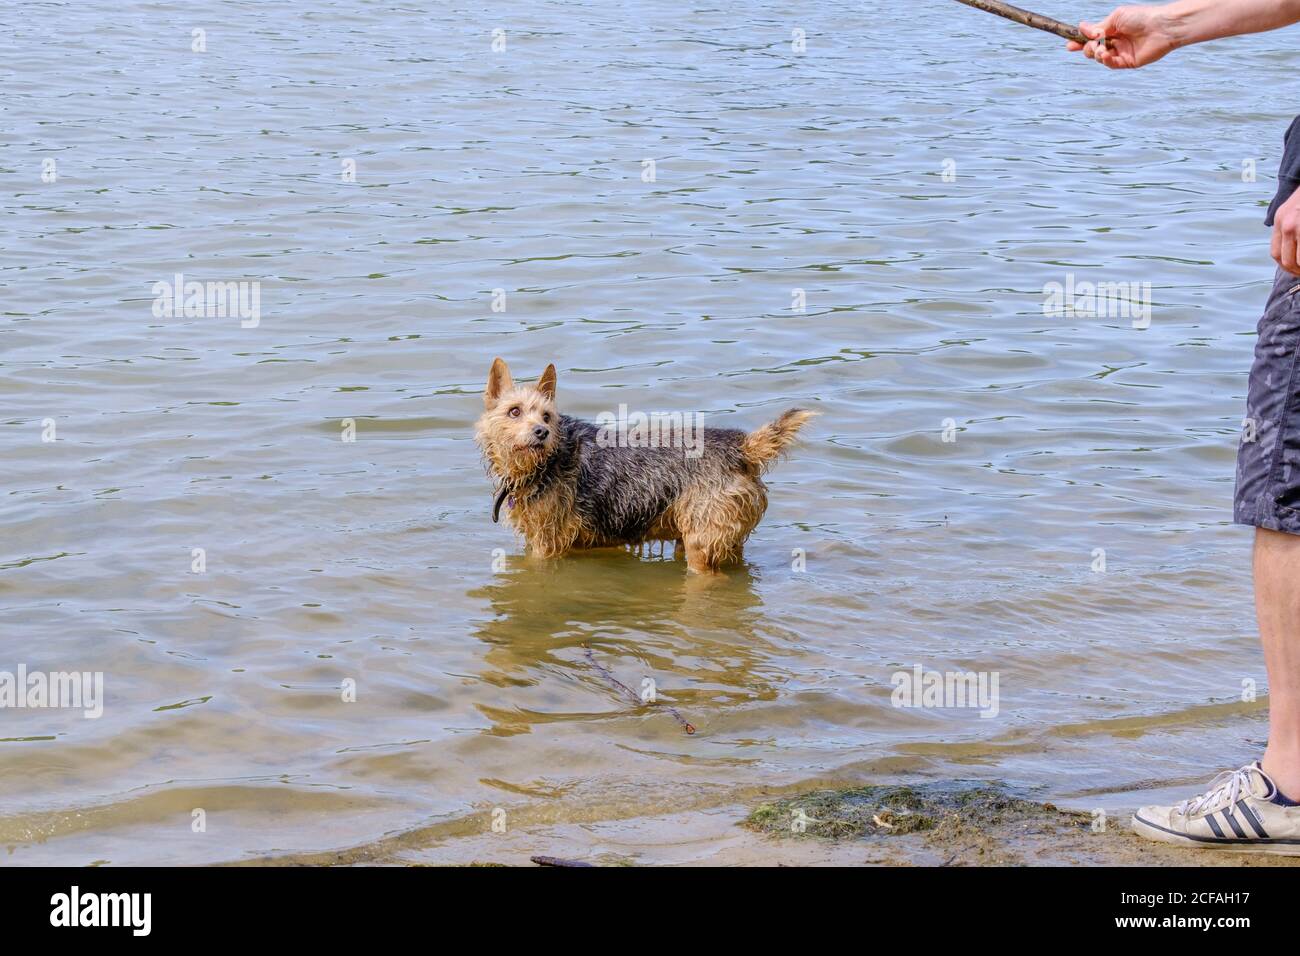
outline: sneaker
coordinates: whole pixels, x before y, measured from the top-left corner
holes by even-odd
[[[1257,763],[1222,773],[1212,780],[1206,793],[1172,806],[1149,806],[1139,809],[1132,818],[1132,826],[1137,833],[1152,840],[1188,846],[1291,855],[1300,855],[1300,805],[1293,805],[1278,797],[1277,788]]]

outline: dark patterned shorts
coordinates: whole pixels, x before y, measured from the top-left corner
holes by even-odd
[[[1234,522],[1300,535],[1300,375],[1296,363],[1300,352],[1300,278],[1279,268],[1258,331],[1254,360],[1248,383],[1247,406],[1238,453],[1234,515]]]

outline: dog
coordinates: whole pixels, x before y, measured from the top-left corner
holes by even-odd
[[[692,573],[715,574],[723,565],[741,561],[743,545],[767,509],[767,489],[760,476],[791,444],[814,412],[796,407],[750,433],[731,428],[702,428],[695,443],[676,421],[659,431],[656,442],[612,440],[609,429],[559,413],[556,401],[556,367],[551,363],[534,386],[516,386],[503,359],[493,360],[484,392],[485,410],[476,425],[476,438],[487,469],[497,485],[492,518],[496,521],[504,503],[509,523],[525,538],[530,553],[552,559],[576,549],[641,545],[646,542],[672,541]]]

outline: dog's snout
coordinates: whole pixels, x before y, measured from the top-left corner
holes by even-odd
[[[540,425],[533,428],[533,434],[538,441],[543,441],[549,436],[549,428]]]

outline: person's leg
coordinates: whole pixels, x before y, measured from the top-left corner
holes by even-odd
[[[1300,536],[1257,528],[1254,549],[1254,571],[1256,610],[1268,677],[1270,732],[1261,766],[1284,796],[1300,801]]]
[[[1172,805],[1140,807],[1133,816],[1133,829],[1151,839],[1187,846],[1300,855],[1300,767],[1300,431],[1300,279],[1279,269],[1256,338],[1255,359],[1248,381],[1246,414],[1238,455],[1233,521],[1255,527],[1254,569],[1257,616],[1269,681],[1270,739],[1262,761],[1219,774],[1206,791]]]
[[[1270,717],[1269,742],[1261,764],[1283,795],[1300,801],[1300,279],[1279,268],[1262,318],[1258,326],[1254,361],[1248,381],[1246,418],[1239,450],[1233,518],[1237,523],[1255,526],[1254,555],[1255,604],[1268,678]]]
[[[1300,535],[1257,526],[1254,544],[1254,574],[1257,617],[1268,677],[1270,734],[1263,760],[1217,776],[1206,791],[1173,805],[1147,805],[1136,810],[1131,824],[1138,833],[1150,839],[1192,847],[1300,855],[1300,727],[1300,587]]]

